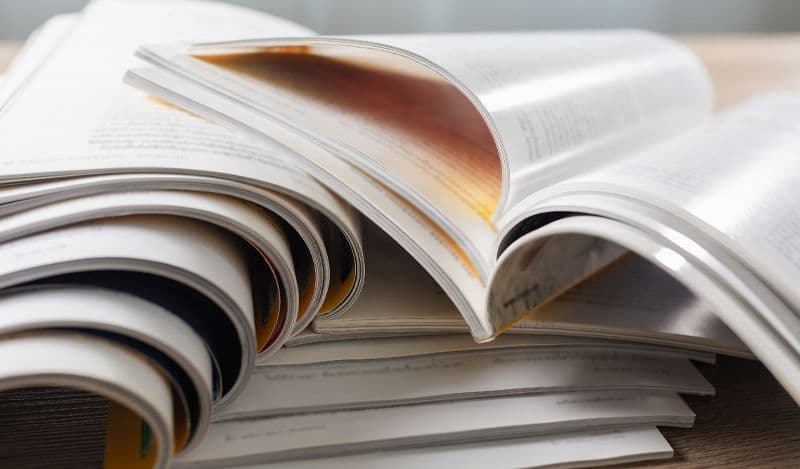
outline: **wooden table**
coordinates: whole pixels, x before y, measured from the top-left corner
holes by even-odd
[[[782,90],[800,92],[800,34],[788,35],[740,36],[709,36],[683,37],[679,39],[697,54],[707,66],[715,87],[718,108],[726,107],[758,93]]]
[[[675,449],[675,459],[655,466],[660,467],[703,467],[733,465],[740,466],[793,467],[800,466],[800,410],[764,367],[753,361],[721,357],[716,365],[698,365],[701,371],[717,387],[717,396],[712,398],[688,397],[687,402],[698,415],[693,429],[665,428],[661,430]],[[800,91],[800,35],[754,36],[686,37],[680,39],[701,57],[708,67],[717,92],[717,107],[724,108],[761,91],[786,90]],[[20,43],[0,41],[0,70],[4,70]]]

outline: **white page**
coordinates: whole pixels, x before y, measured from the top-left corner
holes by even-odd
[[[459,316],[453,303],[419,263],[406,252],[385,233],[372,224],[368,223],[363,226],[364,244],[364,252],[366,267],[369,273],[365,280],[364,288],[359,299],[347,313],[336,318],[320,317],[316,322],[315,328],[332,321],[344,321],[359,323],[365,314],[377,310],[390,310],[401,309],[413,312],[414,316],[422,318],[433,317],[443,311],[451,315],[455,314],[463,329],[465,321]]]
[[[703,290],[687,283],[697,294],[718,305],[735,301],[736,307],[717,306],[717,311],[794,396],[800,396],[800,388],[794,370],[800,363],[800,320],[797,314],[800,299],[790,280],[798,275],[792,228],[798,219],[794,149],[798,142],[794,116],[800,107],[798,96],[784,94],[754,98],[684,137],[621,161],[615,165],[552,188],[549,197],[572,197],[580,191],[618,199],[617,208],[605,213],[633,226],[645,236],[660,236],[659,243],[677,256],[674,262],[660,261],[666,269],[681,272],[676,266],[697,265],[717,284],[716,289]],[[548,193],[525,202],[526,211],[535,211],[544,207]],[[575,210],[591,213],[593,209],[587,204]]]
[[[507,199],[500,204],[500,212],[555,177],[535,174],[538,168],[567,158],[590,159],[595,164],[604,164],[616,154],[651,143],[654,138],[694,124],[710,111],[711,92],[709,80],[699,61],[681,46],[657,35],[636,31],[561,32],[442,35],[436,42],[423,35],[372,36],[365,40],[393,46],[424,58],[458,81],[482,109],[495,131],[507,165]]]
[[[111,341],[84,334],[51,331],[5,338],[0,341],[0,361],[4,364],[0,369],[0,390],[39,386],[72,386],[104,396],[128,408],[135,418],[125,423],[136,422],[138,417],[147,422],[152,432],[154,443],[146,458],[142,458],[137,440],[134,453],[121,454],[118,445],[113,454],[136,467],[150,463],[153,467],[166,467],[173,453],[173,428],[172,401],[167,383],[143,356],[128,348]],[[112,445],[125,444],[127,440],[109,439]],[[106,454],[112,451],[107,445]]]
[[[269,324],[258,321],[259,351],[265,355],[273,353],[286,340],[293,329],[296,317],[300,314],[298,283],[288,240],[285,233],[272,214],[244,201],[235,198],[214,194],[185,191],[156,191],[140,190],[135,192],[119,192],[90,195],[54,202],[5,216],[0,223],[0,240],[19,238],[44,230],[80,222],[132,214],[169,215],[194,219],[218,226],[233,236],[237,236],[255,248],[250,254],[258,257],[261,262],[260,269],[265,278],[259,279],[265,284],[254,283],[252,287],[256,293],[272,303],[263,305],[264,310],[258,315],[273,315],[277,318],[268,318]]]
[[[130,216],[74,225],[0,244],[0,284],[8,286],[65,273],[98,270],[120,270],[141,271],[176,280],[206,296],[226,314],[235,329],[241,351],[241,360],[238,378],[221,402],[232,399],[240,389],[253,366],[256,349],[255,342],[253,305],[248,270],[237,244],[222,231],[207,224],[178,217],[158,216]]]
[[[568,433],[465,444],[397,450],[385,450],[378,452],[311,460],[307,459],[245,466],[249,469],[284,469],[346,467],[351,468],[406,469],[410,467],[427,467],[469,469],[476,468],[563,467],[592,467],[603,464],[617,464],[637,461],[672,458],[673,449],[656,428],[637,428]]]
[[[204,442],[197,449],[180,457],[180,463],[200,467],[241,464],[302,457],[319,457],[390,448],[399,449],[408,447],[479,441],[491,438],[501,438],[617,426],[660,424],[684,426],[692,424],[694,415],[679,397],[673,394],[625,392],[576,392],[462,401],[379,409],[338,412],[266,419],[213,423]]]
[[[518,350],[601,349],[624,351],[637,351],[667,357],[684,358],[713,364],[716,357],[712,354],[682,349],[643,345],[635,343],[564,335],[502,334],[493,341],[480,344],[475,342],[468,334],[462,333],[349,339],[307,331],[297,336],[302,340],[287,345],[274,355],[257,361],[257,366],[285,365],[297,365],[332,362],[371,360],[406,357],[450,355],[472,352],[501,352]]]
[[[315,155],[308,162],[315,164],[321,162],[317,176],[326,184],[341,190],[340,195],[382,229],[408,252],[442,287],[469,326],[470,331],[479,341],[486,341],[494,335],[480,305],[485,288],[475,267],[457,245],[429,220],[393,193],[346,162],[320,147],[311,145],[305,140],[294,135],[262,116],[234,106],[200,86],[185,83],[176,75],[150,67],[129,72],[129,77],[133,74],[137,84],[148,89],[181,89],[181,95],[169,93],[166,97],[185,107],[197,109],[222,122],[232,119],[246,123],[256,136],[272,141],[260,132],[283,132],[286,139],[294,139],[292,144],[303,148],[302,153]],[[213,101],[213,112],[204,107],[197,107],[199,102],[208,103],[208,99]]]
[[[696,58],[674,43],[651,34],[628,32],[409,35],[257,40],[189,47],[145,47],[141,56],[192,77],[232,99],[280,122],[305,138],[333,151],[398,193],[439,224],[466,252],[483,273],[491,263],[492,215],[545,185],[696,123],[710,108],[709,82]],[[281,52],[297,50],[303,53],[270,53],[270,46]],[[680,82],[681,96],[671,91]]]
[[[133,51],[141,41],[171,38],[240,36],[248,31],[300,32],[304,30],[272,17],[255,15],[248,10],[213,3],[101,1],[93,4],[83,13],[77,27],[16,97],[13,105],[4,109],[0,125],[10,136],[1,143],[9,152],[3,151],[4,159],[11,165],[3,176],[15,175],[32,178],[65,171],[80,173],[139,168],[155,165],[161,169],[198,169],[196,165],[222,168],[227,165],[242,178],[271,171],[292,172],[278,153],[240,139],[230,138],[213,126],[202,124],[179,113],[167,112],[122,85],[121,79]],[[111,127],[120,132],[136,122],[138,134],[160,132],[160,139],[128,140],[130,133],[110,134]],[[35,114],[38,128],[48,128],[48,139],[31,139],[30,121],[25,119]],[[207,133],[204,146],[185,139],[202,137],[204,128]],[[99,152],[103,160],[96,159]]]
[[[325,313],[334,315],[349,307],[358,295],[363,282],[364,270],[358,218],[344,202],[327,191],[316,192],[320,199],[316,202],[303,197],[294,198],[279,192],[235,181],[203,176],[180,174],[126,173],[68,178],[0,187],[0,214],[6,215],[36,208],[46,204],[73,198],[118,191],[165,190],[195,191],[220,194],[251,202],[281,217],[296,231],[307,247],[313,264],[314,286],[315,291],[304,310],[313,314],[321,308],[326,294],[334,295],[337,291],[328,291],[332,270],[341,271],[343,267],[335,269],[337,263],[353,265],[355,280],[349,292],[337,302],[332,300],[325,302]],[[328,237],[335,239],[339,237],[345,240],[347,249],[336,247],[336,255],[333,259],[328,255],[325,236],[327,230],[333,231]],[[305,313],[295,325],[296,330],[303,329],[312,318],[306,318]],[[301,259],[293,259],[302,266],[305,261]]]
[[[7,293],[0,297],[0,308],[4,312],[0,317],[0,333],[4,336],[11,334],[61,328],[66,329],[78,329],[109,332],[122,335],[151,346],[167,356],[181,367],[191,381],[193,392],[198,401],[198,409],[187,409],[187,412],[195,412],[199,415],[191,431],[188,447],[196,445],[202,438],[210,422],[212,401],[212,366],[206,345],[187,323],[157,305],[130,295],[92,287],[64,287],[48,286]]]
[[[725,324],[710,306],[659,267],[634,255],[630,254],[560,296],[550,304],[528,315],[513,327],[514,332],[547,328],[555,331],[570,327],[581,328],[589,334],[599,337],[615,338],[629,336],[639,340],[673,345],[682,344],[686,347],[712,350],[734,356],[753,356],[748,348]]]
[[[641,352],[587,347],[491,351],[377,360],[340,362],[302,365],[264,366],[255,368],[248,384],[237,399],[214,414],[215,421],[263,416],[376,407],[497,396],[570,391],[632,389],[700,394],[713,394],[713,388],[687,359],[660,357]]]
[[[173,40],[202,37],[221,39],[248,35],[308,33],[306,29],[267,15],[228,5],[201,2],[113,1],[93,3],[82,15],[76,28],[29,82],[0,119],[2,132],[14,137],[0,141],[0,147],[8,145],[2,156],[11,166],[0,178],[40,179],[54,176],[141,171],[203,174],[268,187],[300,199],[331,217],[344,233],[354,252],[358,252],[358,223],[348,207],[297,167],[290,152],[275,144],[269,145],[236,136],[203,120],[163,106],[123,85],[121,79],[135,49],[142,41]],[[364,275],[360,258],[355,257],[355,282],[334,311],[348,307],[357,295]],[[34,113],[38,127],[48,128],[48,139],[32,138],[31,117]]]
[[[627,340],[715,352],[749,356],[750,352],[711,310],[678,282],[658,268],[632,258],[613,269],[607,269],[590,278],[574,292],[557,298],[508,329],[506,333],[562,334]],[[365,230],[365,252],[370,273],[361,298],[347,314],[333,319],[318,319],[313,323],[314,331],[323,334],[370,336],[392,334],[468,332],[463,320],[435,282],[406,254],[379,232]],[[634,280],[640,285],[632,290],[627,286]]]
[[[96,260],[94,264],[86,262],[87,266],[95,269],[114,268],[115,264],[124,265],[126,258],[145,267],[149,264],[163,266],[163,275],[179,278],[209,294],[226,310],[233,311],[245,321],[252,325],[252,305],[248,275],[238,245],[222,231],[209,225],[180,217],[142,215],[115,218],[72,225],[5,243],[0,246],[5,284],[37,277],[30,272],[43,266],[51,267],[44,276],[55,275],[63,271],[56,267],[73,261]]]
[[[676,218],[666,222],[664,212],[649,210],[645,203],[632,210],[632,202],[618,197],[617,202],[621,219],[584,215],[567,217],[551,223],[520,238],[517,243],[536,242],[536,238],[556,237],[565,234],[613,241],[659,266],[705,301],[731,329],[773,373],[778,381],[800,402],[800,360],[797,347],[792,344],[797,335],[786,335],[798,317],[763,284],[761,280],[718,245],[704,238],[700,232]],[[592,201],[585,200],[566,203],[574,213],[592,213]],[[603,196],[591,198],[602,202]]]
[[[795,307],[800,307],[800,297],[790,279],[800,275],[800,251],[794,229],[800,214],[796,190],[798,183],[794,151],[800,141],[795,116],[800,106],[800,95],[777,94],[756,98],[722,115],[713,122],[684,138],[624,160],[618,164],[586,176],[586,184],[576,180],[575,184],[613,186],[615,190],[637,195],[684,218],[697,222],[699,228],[731,249],[787,297]]]

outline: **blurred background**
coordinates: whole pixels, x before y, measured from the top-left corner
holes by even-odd
[[[790,0],[403,0],[235,0],[230,2],[260,9],[296,21],[324,34],[387,32],[466,31],[515,29],[559,29],[628,27],[644,28],[669,33],[744,33],[753,32],[774,33],[800,30],[800,1]],[[0,39],[23,39],[38,25],[53,14],[79,10],[87,0],[0,0]]]

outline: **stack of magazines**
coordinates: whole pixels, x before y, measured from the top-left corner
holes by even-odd
[[[34,33],[10,68],[0,88],[0,459],[12,467],[384,467],[501,467],[578,466],[672,457],[672,450],[656,426],[691,427],[695,417],[679,394],[712,395],[715,391],[691,362],[713,362],[716,354],[760,358],[793,397],[800,402],[800,165],[800,96],[781,93],[759,97],[712,117],[713,90],[703,66],[690,52],[667,38],[641,31],[549,32],[327,37],[270,15],[214,2],[99,0],[79,14],[54,17]]]

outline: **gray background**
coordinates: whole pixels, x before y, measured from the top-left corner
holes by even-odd
[[[395,32],[524,29],[637,27],[672,33],[774,32],[800,30],[800,1],[792,0],[260,0],[235,0],[231,2],[264,10],[304,24],[321,33]],[[87,0],[0,0],[0,39],[24,38],[34,27],[55,13],[79,10]]]

